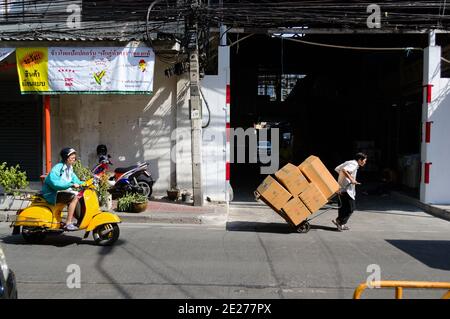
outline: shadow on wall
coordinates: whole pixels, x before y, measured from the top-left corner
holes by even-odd
[[[111,109],[111,105],[104,105],[101,111],[105,116],[100,140],[107,145],[110,153],[113,157],[115,167],[121,167],[133,165],[139,162],[148,162],[150,166],[150,171],[155,181],[155,191],[167,189],[170,182],[170,138],[173,128],[172,113],[171,84],[155,72],[155,87],[157,88],[152,96],[145,95],[121,96],[116,97],[112,100],[116,106]]]
[[[427,266],[435,269],[439,269],[443,270],[450,271],[450,241],[438,240],[385,240],[390,244],[403,251]]]
[[[158,158],[154,158],[146,161],[148,164],[149,162],[149,167],[148,169],[152,177],[155,182],[160,178],[158,167],[159,167],[158,162],[159,162]]]

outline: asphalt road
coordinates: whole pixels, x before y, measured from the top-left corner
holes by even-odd
[[[374,264],[380,267],[382,280],[450,281],[450,223],[426,214],[413,207],[382,199],[374,199],[362,203],[351,218],[351,231],[337,232],[330,221],[336,214],[332,211],[319,216],[310,223],[314,226],[308,234],[295,233],[281,218],[266,208],[258,207],[232,206],[227,227],[199,225],[122,224],[120,240],[113,246],[104,248],[93,245],[92,237],[83,241],[81,232],[49,238],[39,245],[27,245],[20,236],[11,236],[7,223],[0,223],[0,242],[6,254],[9,265],[17,274],[19,298],[240,298],[329,298],[350,299],[357,284],[364,282],[373,271],[368,271],[368,266]],[[72,264],[80,266],[81,288],[69,288],[67,267]],[[406,290],[404,298],[439,298],[444,291],[420,290]],[[393,290],[374,289],[365,291],[364,298],[393,298]]]

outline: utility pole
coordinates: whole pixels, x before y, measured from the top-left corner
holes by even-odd
[[[188,46],[190,66],[189,74],[190,80],[190,99],[189,103],[190,107],[191,129],[191,143],[192,165],[192,172],[193,194],[194,206],[203,206],[203,200],[202,169],[202,108],[200,94],[200,69],[199,65],[198,32],[197,10],[200,5],[200,0],[192,0],[193,15],[188,24],[188,29],[189,41]]]

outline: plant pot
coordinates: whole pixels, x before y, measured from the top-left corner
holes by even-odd
[[[112,209],[112,204],[113,206],[112,200],[112,196],[113,195],[109,194],[106,199],[102,206],[100,207],[102,211],[111,211]]]
[[[183,193],[182,196],[182,201],[185,202],[190,202],[191,200],[191,194],[189,193]]]
[[[146,210],[148,203],[146,202],[144,203],[132,203],[131,208],[132,212],[135,213],[140,213]]]
[[[178,190],[167,190],[167,195],[170,200],[174,201],[178,199],[180,194],[180,191]]]

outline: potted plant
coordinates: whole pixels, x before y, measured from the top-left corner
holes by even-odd
[[[103,174],[100,178],[99,183],[97,187],[97,191],[99,196],[99,203],[101,207],[105,210],[110,211],[112,207],[112,196],[109,192],[108,189],[109,191],[110,186],[108,182],[108,176],[107,174]]]
[[[12,166],[8,167],[6,162],[0,164],[0,209],[13,210],[20,209],[28,206],[29,202],[28,196],[25,194],[23,189],[29,185],[27,179],[26,172],[20,170],[20,165]]]
[[[130,212],[139,213],[145,211],[147,207],[148,202],[148,198],[145,196],[140,194],[134,193],[126,193],[126,194],[118,199],[117,210],[121,212]]]
[[[112,197],[108,190],[110,187],[108,181],[108,174],[103,174],[100,178],[98,182],[97,189],[99,204],[102,210],[110,211],[112,208]],[[88,180],[94,176],[90,169],[82,164],[80,160],[77,160],[73,166],[74,172],[80,180],[84,181]]]
[[[182,201],[185,202],[189,202],[191,201],[191,197],[192,195],[189,191],[185,190],[184,190],[181,196],[182,196]]]
[[[168,190],[167,191],[167,195],[169,200],[176,201],[180,196],[180,190],[177,188],[172,188]]]

